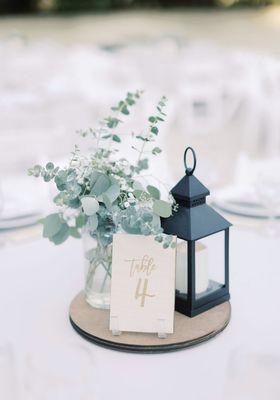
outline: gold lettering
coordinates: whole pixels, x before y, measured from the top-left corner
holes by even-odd
[[[141,273],[147,276],[151,276],[152,271],[156,269],[153,258],[148,256],[149,255],[144,255],[142,259],[129,259],[124,261],[131,263],[130,264],[130,277],[133,277],[136,273],[139,274]]]
[[[152,272],[157,269],[153,258],[145,254],[140,260],[135,258],[124,260],[130,263],[129,271],[129,275],[132,279],[135,275],[147,277],[151,276]],[[135,299],[141,298],[140,306],[144,308],[146,297],[155,297],[155,294],[148,294],[148,279],[139,277],[136,288],[135,295]],[[143,281],[143,290],[141,294],[142,279]]]
[[[148,288],[148,278],[144,279],[143,287],[143,291],[144,292],[140,293],[140,288],[142,283],[142,279],[140,278],[139,277],[135,293],[135,297],[136,301],[140,296],[141,299],[140,306],[144,308],[145,302],[146,297],[154,297],[156,296],[148,293],[147,294]]]

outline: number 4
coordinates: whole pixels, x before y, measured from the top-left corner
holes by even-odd
[[[140,306],[144,308],[145,302],[146,297],[155,297],[155,295],[148,294],[147,291],[148,283],[148,279],[144,279],[143,287],[143,291],[144,292],[140,293],[140,288],[142,283],[142,279],[140,277],[137,284],[136,292],[135,293],[135,297],[136,301],[140,296],[141,300]]]

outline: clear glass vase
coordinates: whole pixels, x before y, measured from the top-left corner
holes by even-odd
[[[110,294],[111,278],[112,256],[112,244],[106,244],[102,239],[98,233],[94,235],[87,231],[84,231],[83,236],[84,247],[86,263],[85,284],[85,292],[86,300],[92,307],[104,309],[110,309]]]

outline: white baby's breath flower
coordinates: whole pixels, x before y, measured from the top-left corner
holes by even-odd
[[[131,205],[130,204],[127,200],[125,203],[124,201],[124,207],[127,208]]]
[[[81,161],[78,159],[74,160],[72,160],[71,163],[71,167],[77,167],[77,168],[81,166]]]
[[[121,166],[122,171],[125,175],[129,175],[130,171],[130,166],[128,162],[123,162],[123,164]]]

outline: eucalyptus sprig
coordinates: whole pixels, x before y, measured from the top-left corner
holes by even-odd
[[[144,158],[142,157],[148,153],[145,151],[146,145],[155,142],[155,138],[159,133],[159,129],[158,125],[160,122],[164,122],[164,117],[167,115],[162,111],[166,106],[167,99],[164,95],[156,106],[157,112],[155,115],[151,115],[148,119],[149,123],[149,127],[144,134],[138,134],[136,137],[137,140],[141,142],[140,147],[132,146],[132,149],[138,152],[138,158],[137,163],[135,167],[135,172],[138,173],[145,169],[148,169],[148,161],[147,157]],[[160,154],[162,150],[156,146],[150,150],[151,154],[156,155]]]
[[[41,177],[47,182],[53,180],[59,193],[52,199],[58,208],[58,212],[48,215],[42,222],[44,226],[42,234],[55,244],[63,243],[70,236],[79,238],[84,227],[88,229],[92,236],[97,236],[104,247],[112,242],[113,234],[120,229],[132,234],[154,235],[156,240],[162,243],[164,248],[175,245],[171,236],[164,235],[161,227],[160,218],[168,218],[174,210],[174,202],[172,198],[168,201],[162,200],[160,190],[155,186],[149,185],[145,186],[139,181],[141,171],[149,168],[149,160],[146,154],[157,155],[162,151],[153,145],[159,133],[159,123],[163,122],[166,115],[163,110],[166,105],[166,98],[162,97],[156,107],[156,112],[148,118],[149,125],[144,134],[139,134],[133,137],[141,145],[132,147],[139,153],[134,164],[123,158],[116,158],[116,150],[111,148],[112,143],[121,144],[121,136],[116,130],[122,122],[121,116],[127,116],[140,97],[141,90],[134,93],[127,93],[126,97],[111,108],[112,114],[103,119],[96,129],[81,131],[82,136],[91,136],[95,144],[93,153],[83,155],[77,145],[73,150],[68,166],[64,168],[55,167],[53,163],[49,162],[44,166],[36,165],[27,172],[34,177]]]
[[[111,107],[111,111],[113,111],[113,115],[109,115],[99,122],[98,127],[95,129],[90,128],[87,130],[81,130],[77,132],[84,137],[91,135],[96,141],[96,147],[99,148],[102,141],[107,140],[105,141],[112,140],[113,142],[120,143],[121,141],[121,137],[115,133],[116,128],[118,128],[120,124],[124,122],[121,118],[127,116],[131,113],[131,109],[141,97],[143,91],[137,90],[135,93],[128,92],[124,99],[119,101],[117,105]]]

